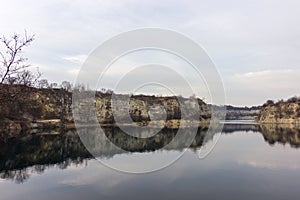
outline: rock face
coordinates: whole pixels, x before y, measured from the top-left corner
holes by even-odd
[[[1,87],[6,89],[1,89],[2,93],[1,96],[3,100],[0,104],[0,119],[7,118],[12,120],[16,120],[31,121],[37,119],[51,119],[58,118],[64,112],[65,116],[70,111],[71,99],[71,93],[65,90],[61,89],[39,89],[31,87],[15,85],[3,85],[2,83]],[[16,90],[20,87],[22,87],[22,90]]]
[[[97,93],[96,97],[93,101],[93,104],[95,104],[97,120],[100,124],[113,124],[116,122],[126,124],[132,122],[132,121],[136,123],[141,126],[147,125],[152,121],[156,121],[158,124],[162,121],[167,121],[167,124],[173,124],[180,120],[184,118],[187,119],[195,118],[196,114],[200,116],[197,120],[202,121],[209,121],[211,117],[210,107],[200,99],[178,98],[174,96],[162,97],[139,95],[131,96],[130,98],[129,105],[126,100],[125,95],[116,95],[118,96],[115,108],[116,113],[113,113],[112,109],[111,100],[111,95]],[[92,117],[89,111],[84,109],[88,108],[85,104],[84,100],[78,105],[73,105],[73,109],[78,109],[77,112],[78,114],[80,110],[80,115],[77,119],[77,121],[81,121],[81,120],[85,122],[89,121],[88,117]],[[185,116],[183,117],[181,111],[181,106],[185,106],[189,109]],[[193,103],[197,104],[199,105],[193,105]]]
[[[0,102],[0,123],[4,125],[0,129],[0,133],[8,130],[14,134],[18,131],[32,128],[49,127],[59,128],[64,127],[73,127],[69,125],[74,123],[73,114],[73,109],[78,109],[81,113],[85,113],[86,105],[91,102],[84,102],[91,100],[86,98],[92,92],[86,91],[81,91],[83,99],[79,105],[72,105],[72,93],[63,89],[41,89],[26,87],[26,95],[21,95],[25,97],[18,100],[15,97],[19,94],[7,95],[3,94],[2,96],[7,96],[6,103]],[[208,122],[211,118],[211,111],[209,106],[200,99],[194,98],[187,98],[171,96],[163,97],[140,95],[135,95],[130,97],[129,108],[125,109],[125,100],[126,95],[118,95],[119,106],[117,111],[119,119],[129,119],[140,126],[144,126],[148,125],[150,121],[156,121],[158,125],[162,123],[169,127],[175,126],[175,128],[179,125],[178,120],[182,119],[182,115],[180,105],[190,108],[185,114],[186,119],[199,115],[197,121],[204,122]],[[112,93],[95,92],[92,100],[92,104],[95,109],[97,119],[96,123],[111,125],[115,123],[115,113],[112,113],[112,108],[111,101]],[[6,91],[14,91],[14,88],[20,86],[8,85],[3,85],[0,87],[5,87]],[[90,116],[84,114],[79,117],[87,117],[82,122],[87,122]],[[188,124],[188,122],[181,122],[184,123]]]
[[[257,118],[257,121],[261,123],[267,123],[288,124],[300,124],[300,98],[298,97],[295,97],[291,98],[286,101],[281,100],[275,103],[273,101],[269,100],[265,103]]]
[[[29,129],[36,128],[37,124],[31,122],[35,122],[39,120],[52,119],[60,119],[71,120],[72,113],[70,108],[71,104],[71,93],[65,90],[61,89],[39,89],[22,85],[8,85],[0,84],[0,91],[2,92],[0,96],[1,101],[0,104],[0,139],[6,139],[12,137],[17,137],[25,131]]]

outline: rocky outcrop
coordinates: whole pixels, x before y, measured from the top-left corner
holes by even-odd
[[[172,128],[170,127],[178,128],[179,124],[189,124],[189,122],[181,119],[194,119],[202,123],[208,122],[211,118],[211,112],[210,108],[206,103],[199,99],[192,99],[173,96],[163,97],[140,95],[131,96],[128,104],[128,95],[116,95],[117,97],[114,104],[116,113],[113,113],[111,102],[111,95],[96,93],[96,97],[92,103],[95,104],[97,121],[102,125],[109,124],[114,124],[116,120],[120,124],[129,124],[133,122],[140,126],[146,126],[150,124],[153,126],[159,126],[163,123],[167,127]],[[92,105],[88,101],[83,100],[82,99],[78,105],[72,105],[75,110],[76,108],[76,112],[81,114],[76,118],[77,122],[93,123],[93,113],[88,105]],[[181,111],[181,106],[185,107],[188,110],[183,114]],[[194,117],[198,115],[198,119]]]
[[[22,86],[27,95],[19,95],[25,98],[15,98],[17,94],[13,94],[14,89],[21,86],[9,85],[0,85],[2,87],[11,92],[7,97],[5,102],[1,102],[0,107],[0,125],[1,123],[0,132],[7,137],[15,137],[22,131],[29,129],[55,129],[74,128],[73,109],[78,109],[80,113],[83,113],[78,120],[86,123],[89,119],[90,115],[85,115],[86,109],[89,99],[86,99],[86,95],[93,93],[92,104],[96,110],[97,121],[92,123],[104,125],[113,125],[115,122],[115,117],[112,111],[112,107],[111,103],[112,93],[108,93],[84,91],[80,91],[84,99],[77,105],[72,105],[72,93],[63,89],[40,89]],[[140,126],[144,126],[149,125],[150,121],[154,121],[153,125],[177,128],[181,125],[189,125],[190,121],[180,121],[182,117],[180,106],[185,106],[190,109],[185,113],[185,118],[194,118],[199,115],[197,122],[206,123],[211,119],[211,114],[210,107],[200,99],[179,97],[174,96],[162,97],[142,95],[134,95],[130,97],[129,109],[126,109],[126,104],[125,100],[128,95],[123,95],[119,94],[118,96],[118,119],[125,119],[125,121],[129,119],[131,123],[135,123]],[[196,109],[196,106],[201,109]]]
[[[300,98],[298,97],[294,97],[285,101],[281,100],[275,103],[274,102],[270,100],[265,103],[256,120],[261,123],[265,123],[286,124],[300,124]]]

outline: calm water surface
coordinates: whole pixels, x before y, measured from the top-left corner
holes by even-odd
[[[75,134],[71,132],[61,135],[46,133],[20,139],[9,140],[0,144],[0,200],[13,199],[38,199],[42,200],[65,199],[160,199],[270,199],[299,199],[300,171],[300,130],[292,127],[261,126],[254,124],[238,124],[228,123],[225,127],[217,144],[211,153],[204,160],[199,160],[197,153],[203,144],[202,135],[206,130],[200,130],[191,148],[186,151],[184,155],[171,166],[155,172],[144,174],[126,174],[107,168],[91,157]],[[102,155],[107,160],[117,158],[124,161],[125,166],[128,156],[153,155],[159,159],[170,156],[183,149],[177,148],[160,151],[158,141],[150,141],[143,146],[146,151],[141,151],[139,143],[130,142],[132,153],[109,152],[103,147]],[[122,138],[118,138],[118,130],[109,136],[114,140],[122,142]],[[162,140],[172,138],[172,131],[165,130],[167,137]]]

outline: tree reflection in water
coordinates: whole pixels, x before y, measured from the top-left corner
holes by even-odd
[[[88,160],[93,158],[83,145],[79,137],[73,129],[62,134],[54,134],[50,131],[36,134],[22,138],[16,138],[0,142],[0,178],[12,180],[17,183],[21,183],[27,180],[33,172],[40,174],[49,168],[56,167],[61,169],[65,169],[69,166],[74,165],[86,165]],[[274,146],[274,143],[289,144],[294,148],[300,148],[300,128],[292,126],[241,124],[225,124],[223,130],[222,134],[230,134],[239,131],[247,132],[249,131],[261,133],[267,143]],[[125,150],[131,152],[153,152],[160,149],[171,141],[176,135],[177,129],[163,129],[158,136],[143,140],[138,140],[133,137],[127,137],[119,128],[113,127],[105,127],[106,136],[111,142]],[[96,146],[100,157],[110,158],[117,154],[124,153],[124,151],[111,150],[111,145],[100,141],[100,145]],[[194,152],[202,146],[207,129],[199,127],[196,137],[190,147]],[[186,146],[177,143],[176,147],[171,147],[165,150],[173,150],[182,151]],[[94,128],[86,128],[86,134],[93,133]],[[190,134],[188,129],[186,129],[186,134]],[[209,137],[212,139],[213,135]]]

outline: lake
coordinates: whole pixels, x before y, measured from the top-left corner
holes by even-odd
[[[0,143],[0,198],[4,200],[15,199],[38,199],[42,200],[65,199],[184,199],[273,199],[299,199],[300,167],[300,129],[288,126],[260,125],[249,122],[243,123],[239,121],[238,123],[224,123],[224,128],[215,147],[204,159],[198,159],[199,152],[205,143],[210,143],[213,139],[205,141],[206,128],[199,128],[191,147],[184,152],[184,147],[180,145],[161,150],[161,147],[170,142],[176,135],[176,130],[163,129],[160,137],[142,141],[125,138],[117,128],[111,127],[107,128],[106,136],[114,143],[128,152],[112,150],[110,144],[102,144],[98,147],[97,156],[103,160],[104,164],[93,158],[81,142],[75,131],[69,131],[63,134],[58,134],[54,131],[48,131],[17,139],[12,139]],[[154,172],[138,174],[124,173],[106,166],[116,164],[123,169],[129,169],[136,166],[131,163],[132,159],[139,158],[138,162],[151,167],[163,160],[183,154],[181,157],[172,164]]]

